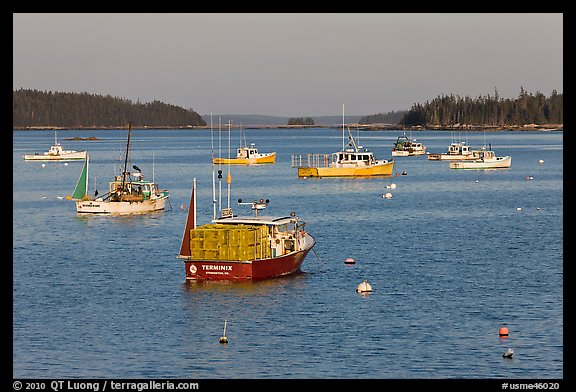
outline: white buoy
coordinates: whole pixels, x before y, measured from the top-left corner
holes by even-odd
[[[479,183],[479,180],[475,180],[475,183]]]
[[[543,164],[545,162],[543,161],[545,160],[542,159],[538,160],[539,165],[540,164]]]
[[[225,319],[224,328],[223,336],[220,337],[219,341],[221,344],[225,344],[228,343],[228,340],[226,336],[226,328],[227,322]]]
[[[64,166],[68,166],[68,163],[66,162],[65,161]]]
[[[521,207],[517,207],[516,209],[517,211],[521,211],[523,209]]]
[[[46,167],[46,164],[44,163],[43,162],[41,166],[43,167]]]
[[[505,358],[512,358],[513,354],[514,354],[514,350],[512,348],[508,348],[503,354],[502,357]]]
[[[392,193],[388,192],[382,196],[383,198],[390,199],[392,198]]]
[[[372,292],[372,288],[370,284],[366,281],[368,280],[365,280],[357,286],[356,292],[361,293],[363,293]]]

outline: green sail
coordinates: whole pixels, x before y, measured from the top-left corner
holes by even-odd
[[[80,200],[87,194],[88,190],[88,156],[87,154],[83,168],[71,198],[76,200]]]

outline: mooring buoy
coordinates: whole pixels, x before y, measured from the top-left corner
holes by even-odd
[[[224,327],[224,329],[223,336],[220,337],[219,342],[222,344],[227,344],[228,342],[228,340],[226,336],[226,330],[227,320],[225,320]]]
[[[357,286],[356,292],[361,293],[363,293],[372,292],[372,288],[370,284],[366,281],[368,280],[365,280]]]

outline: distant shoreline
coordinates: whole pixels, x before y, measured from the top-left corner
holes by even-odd
[[[475,131],[563,131],[563,124],[531,124],[504,126],[495,126],[491,125],[479,126],[475,125],[453,126],[433,126],[425,127],[421,126],[405,127],[393,124],[358,124],[350,123],[346,126],[359,130],[371,131],[376,130],[405,131],[450,131],[454,130]],[[13,130],[25,131],[50,130],[123,130],[127,128],[123,126],[113,127],[69,127],[47,126],[38,126],[36,127],[14,127]],[[310,126],[300,125],[245,125],[241,127],[244,129],[302,129],[325,128],[339,128],[343,125],[339,124],[326,125],[328,124]],[[210,126],[163,126],[149,127],[135,127],[141,130],[156,130],[187,129],[191,130],[202,129],[210,129]],[[232,126],[232,128],[239,128],[239,126]]]

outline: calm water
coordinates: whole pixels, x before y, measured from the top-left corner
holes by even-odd
[[[342,147],[341,130],[245,130],[247,142],[255,142],[261,152],[278,151],[276,165],[232,168],[232,200],[270,198],[268,214],[296,212],[307,222],[307,231],[316,237],[317,245],[304,262],[301,275],[255,283],[186,283],[183,262],[177,259],[193,178],[197,178],[198,224],[210,221],[212,192],[211,144],[218,150],[218,132],[169,130],[135,130],[132,161],[171,192],[170,206],[163,212],[129,217],[77,216],[73,202],[60,198],[71,194],[81,169],[81,162],[59,163],[24,162],[21,154],[47,151],[55,137],[52,131],[17,131],[13,133],[13,377],[18,378],[212,378],[427,379],[562,379],[563,375],[563,136],[561,132],[504,132],[452,134],[446,131],[412,133],[433,152],[444,152],[454,136],[476,147],[490,143],[498,155],[512,155],[512,168],[493,171],[465,171],[449,169],[447,162],[428,161],[425,157],[397,157],[394,171],[408,175],[366,179],[301,179],[290,165],[291,153],[330,153]],[[126,131],[73,131],[58,131],[58,140],[68,149],[87,149],[90,154],[90,189],[104,192],[125,146]],[[400,131],[359,132],[360,142],[381,158],[390,158],[392,145]],[[374,290],[364,297],[354,290],[366,278]],[[221,156],[227,156],[227,131],[222,131]],[[503,324],[511,330],[509,339],[499,338],[498,331]],[[218,343],[226,320],[229,345]],[[73,136],[102,138],[97,141],[66,141]],[[516,350],[512,360],[501,358],[508,346]],[[237,131],[232,130],[232,149],[238,145]],[[249,213],[245,206],[234,206],[236,213]],[[354,266],[342,263],[348,256],[356,259]],[[381,197],[386,192],[394,193],[392,200]],[[385,188],[395,182],[397,189]]]

